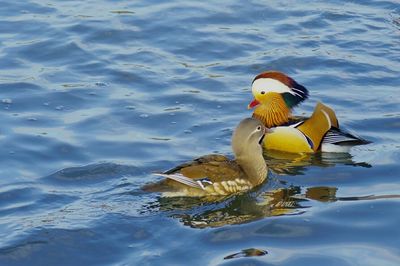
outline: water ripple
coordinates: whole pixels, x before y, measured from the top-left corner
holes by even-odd
[[[330,2],[316,0],[267,3],[230,0],[222,2],[146,1],[47,1],[28,0],[23,2],[4,0],[0,6],[0,120],[1,163],[0,174],[0,265],[142,264],[149,265],[172,264],[260,264],[289,265],[293,264],[376,265],[398,265],[398,213],[399,131],[400,119],[398,94],[399,44],[399,9],[397,1],[347,2],[337,0]],[[318,100],[332,106],[337,113],[341,125],[374,142],[370,145],[358,147],[346,155],[296,155],[266,154],[271,176],[263,186],[251,192],[206,203],[193,199],[164,199],[153,193],[145,193],[140,189],[144,184],[158,180],[151,172],[162,171],[198,156],[214,152],[231,154],[230,138],[237,121],[252,114],[246,107],[251,100],[251,81],[257,73],[270,69],[276,69],[287,73],[310,90],[310,99],[295,110],[296,114],[309,116]],[[245,257],[254,250],[269,251],[263,256]],[[230,254],[241,258],[224,260]]]

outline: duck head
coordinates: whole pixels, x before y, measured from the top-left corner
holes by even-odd
[[[276,71],[268,71],[260,74],[255,77],[252,83],[252,93],[254,97],[253,101],[248,105],[248,109],[255,108],[253,116],[259,119],[268,127],[275,127],[287,123],[291,114],[292,109],[308,97],[308,90],[303,86],[299,84],[294,80],[283,73]]]
[[[245,118],[239,123],[234,132],[232,136],[232,148],[235,155],[235,158],[239,158],[247,156],[251,157],[255,154],[262,154],[262,143],[264,138],[267,131],[266,127],[262,123],[262,122],[256,119],[252,118]]]
[[[241,121],[234,131],[232,138],[232,148],[237,162],[242,168],[252,183],[256,185],[260,184],[266,177],[267,173],[267,167],[262,154],[262,145],[265,135],[269,130],[264,126],[262,122],[254,118],[246,118]]]

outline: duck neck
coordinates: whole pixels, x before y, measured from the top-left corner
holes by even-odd
[[[250,155],[252,156],[240,156],[236,158],[237,163],[239,164],[247,176],[250,182],[255,186],[256,186],[262,183],[266,178],[268,169],[265,160],[261,154],[258,156],[254,156],[254,154]]]
[[[265,126],[269,128],[279,126],[284,124],[288,122],[291,115],[291,110],[287,106],[283,99],[280,95],[276,95],[270,96],[267,100],[255,108],[253,115],[253,117],[258,119],[263,122]]]

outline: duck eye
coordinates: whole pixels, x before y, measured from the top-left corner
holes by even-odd
[[[265,91],[261,91],[261,94],[265,94]]]
[[[261,126],[258,126],[257,129],[257,131],[260,131],[261,130]]]

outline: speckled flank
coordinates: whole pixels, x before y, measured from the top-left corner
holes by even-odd
[[[186,196],[195,197],[218,196],[225,196],[242,192],[246,191],[252,188],[254,186],[250,182],[244,179],[237,179],[233,180],[226,181],[213,183],[213,184],[205,187],[205,190],[193,188],[185,188],[178,191],[171,191],[163,193],[163,197],[173,197]]]
[[[226,195],[234,193],[242,192],[248,190],[252,187],[252,185],[249,181],[242,179],[234,179],[236,180],[225,181],[218,183],[214,183],[210,189],[210,190],[214,190],[214,193],[212,191],[211,194],[212,194],[216,193],[218,195]]]

